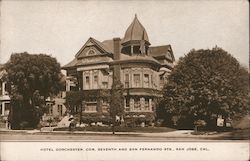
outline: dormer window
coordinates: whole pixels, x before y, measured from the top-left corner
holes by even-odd
[[[92,49],[90,49],[87,54],[88,56],[95,55],[95,51]]]

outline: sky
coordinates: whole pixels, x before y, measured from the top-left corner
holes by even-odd
[[[140,0],[136,1],[128,0],[123,1],[119,0],[87,1],[82,1],[78,0],[72,1],[60,0],[48,1],[38,1],[32,0],[20,1],[10,0],[12,1],[1,0],[0,51],[0,63],[6,63],[12,53],[18,53],[26,51],[32,54],[44,53],[56,57],[58,61],[61,65],[65,65],[73,59],[75,55],[89,38],[92,37],[100,41],[124,36],[126,30],[134,18],[136,13],[139,20],[145,28],[147,32],[151,46],[164,45],[171,44],[176,60],[180,57],[185,55],[192,49],[210,49],[216,46],[220,47],[232,54],[244,66],[248,68],[249,64],[249,5],[247,0],[200,0],[179,1],[167,0]]]

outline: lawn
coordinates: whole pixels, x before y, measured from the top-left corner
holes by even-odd
[[[166,132],[175,131],[176,129],[164,127],[133,127],[121,127],[117,126],[116,128],[115,126],[115,131],[118,132],[130,132],[153,133]],[[112,132],[112,127],[108,126],[110,127],[93,126],[89,126],[87,127],[77,127],[73,130],[76,131],[86,131],[103,132]],[[61,128],[56,128],[52,131],[69,131],[69,128],[65,127]]]

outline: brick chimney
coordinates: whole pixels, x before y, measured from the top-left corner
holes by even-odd
[[[113,54],[114,61],[120,60],[120,45],[121,47],[120,43],[121,39],[119,38],[113,38],[114,54],[113,52],[114,56]],[[116,83],[118,81],[120,81],[120,70],[121,72],[120,64],[115,64],[113,67],[113,82]]]
[[[120,45],[121,47],[120,43],[121,39],[119,38],[113,38],[113,41],[114,45],[113,43],[114,49],[114,60],[120,60],[120,47],[121,49]]]

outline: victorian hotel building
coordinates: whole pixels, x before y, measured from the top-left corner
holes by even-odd
[[[91,117],[93,122],[101,121],[109,115],[110,92],[112,85],[113,77],[120,79],[124,86],[124,116],[120,117],[126,123],[130,120],[134,120],[134,124],[150,124],[155,121],[157,104],[157,100],[162,96],[161,91],[167,77],[173,68],[173,66],[175,59],[170,45],[155,46],[151,46],[146,30],[135,15],[134,19],[127,29],[123,38],[114,38],[110,40],[106,40],[101,42],[91,37],[87,41],[78,52],[73,60],[61,68],[67,71],[66,91],[77,90],[83,93],[84,104],[81,108],[83,120],[87,120]],[[118,66],[118,71],[114,71],[114,66]],[[73,110],[80,112],[78,108]]]

